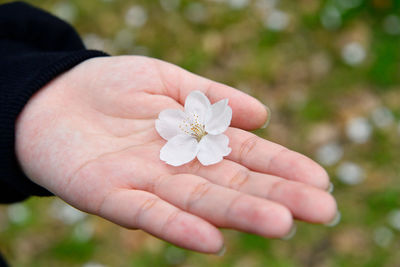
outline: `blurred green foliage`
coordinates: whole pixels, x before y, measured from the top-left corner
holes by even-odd
[[[70,22],[78,31],[89,48],[100,49],[114,55],[125,54],[141,54],[166,60],[201,75],[228,84],[255,96],[270,107],[273,113],[271,124],[266,130],[257,130],[257,134],[314,158],[326,167],[336,188],[334,193],[342,214],[342,222],[334,228],[298,223],[298,233],[291,241],[269,240],[257,236],[225,230],[227,252],[224,257],[204,255],[180,249],[138,231],[126,230],[94,217],[81,215],[52,198],[32,198],[24,203],[0,207],[0,248],[14,266],[272,266],[400,266],[400,188],[399,175],[400,143],[400,2],[395,0],[216,0],[200,1],[178,0],[92,0],[80,1],[32,0],[28,2],[44,9]]]

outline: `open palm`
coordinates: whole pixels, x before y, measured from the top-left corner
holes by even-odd
[[[28,102],[17,122],[17,156],[28,177],[78,209],[98,215],[125,227],[134,229],[138,228],[177,245],[200,252],[215,253],[223,247],[223,238],[217,227],[230,228],[269,237],[282,237],[290,231],[294,218],[314,223],[327,223],[336,215],[336,204],[332,196],[324,191],[328,187],[329,181],[327,174],[321,167],[306,157],[271,142],[262,139],[246,131],[260,127],[268,117],[263,105],[253,98],[237,90],[195,75],[171,64],[150,58],[134,56],[92,58],[61,75],[43,88]],[[187,95],[195,89],[205,93],[212,103],[227,97],[233,112],[232,125],[225,134],[230,138],[231,154],[218,164],[203,167],[197,160],[178,168],[167,165],[159,159],[160,148],[166,143],[155,130],[155,120],[160,112],[167,108],[181,109]]]

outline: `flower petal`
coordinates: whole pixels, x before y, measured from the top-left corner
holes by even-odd
[[[197,141],[193,138],[187,135],[182,135],[182,134],[174,137],[167,142],[162,148],[160,152],[160,159],[164,161],[168,164],[174,166],[179,166],[189,162],[195,158],[198,152],[199,145]]]
[[[230,106],[228,104],[228,99],[223,99],[212,105],[210,114],[209,114],[205,124],[205,128],[206,132],[215,135],[223,133],[229,126],[231,122],[232,116],[232,110]]]
[[[199,143],[199,151],[197,155],[198,160],[204,165],[209,165],[217,163],[221,161],[223,157],[228,155],[231,151],[231,147],[228,147],[229,142],[229,138],[224,134],[214,135],[208,134],[203,137]]]
[[[177,109],[167,109],[161,112],[160,112],[159,116],[155,123],[155,126],[157,131],[160,135],[164,139],[168,140],[179,134],[181,134],[181,129],[180,131],[179,126],[185,118],[186,114],[182,111]]]
[[[205,94],[200,91],[192,91],[187,97],[185,101],[185,113],[192,116],[194,115],[198,115],[199,123],[204,124],[207,114],[208,113],[211,106],[211,105],[208,99],[205,95]]]

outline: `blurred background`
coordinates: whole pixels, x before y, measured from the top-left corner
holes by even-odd
[[[298,223],[297,235],[290,241],[270,240],[224,229],[227,251],[224,257],[188,252],[139,231],[129,231],[98,218],[78,211],[55,198],[32,198],[22,203],[0,207],[0,249],[14,266],[79,266],[90,267],[113,266],[284,266],[400,266],[400,0],[217,0],[199,1],[177,0],[113,0],[59,1],[33,0],[27,2],[42,8],[71,23],[81,35],[87,47],[102,50],[114,55],[125,54],[137,54],[155,57],[174,63],[193,72],[235,87],[256,97],[272,109],[272,122],[267,129],[255,131],[258,135],[303,153],[316,160],[328,170],[335,187],[334,195],[337,199],[342,216],[341,222],[335,227]]]

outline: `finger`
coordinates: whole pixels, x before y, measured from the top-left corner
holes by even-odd
[[[292,151],[282,146],[261,138],[251,133],[235,128],[229,128],[225,133],[229,138],[232,151],[226,158],[243,165],[248,168],[254,171],[274,175],[287,179],[304,183],[323,189],[329,188],[329,178],[326,171],[318,164],[302,154]]]
[[[98,214],[106,219],[125,227],[133,229],[139,228],[157,237],[184,248],[206,253],[217,253],[223,246],[223,237],[217,228],[200,218],[185,212],[164,201],[158,197],[150,193],[137,190],[122,189],[114,191],[106,196],[99,209]]]
[[[184,210],[202,218],[215,225],[220,227],[229,228],[252,233],[266,237],[281,237],[285,235],[290,231],[292,224],[292,217],[290,211],[285,207],[273,202],[238,192],[234,190],[222,187],[211,183],[205,179],[198,176],[187,174],[162,176],[151,185],[147,189],[161,198],[178,207]]]
[[[280,177],[251,171],[241,165],[229,160],[224,160],[217,164],[209,166],[203,166],[200,164],[193,164],[179,168],[175,171],[191,172],[205,178],[211,182],[231,189],[263,198],[282,204],[288,208],[296,219],[302,220],[313,223],[326,223],[331,222],[337,212],[337,207],[334,198],[328,193],[311,186],[297,182],[289,181]]]
[[[191,91],[198,90],[203,92],[210,100],[212,104],[224,98],[229,98],[229,104],[233,111],[232,124],[233,126],[249,130],[259,128],[267,121],[267,117],[270,115],[264,105],[256,99],[238,90],[223,84],[219,83],[213,81],[189,72],[172,64],[157,60],[155,61],[165,88],[160,92],[170,96],[183,105],[187,96]]]

